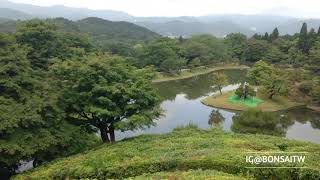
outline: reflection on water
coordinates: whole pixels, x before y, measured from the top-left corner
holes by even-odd
[[[201,128],[211,128],[213,126],[222,128],[227,131],[231,131],[232,119],[236,112],[215,108],[208,107],[202,104],[201,100],[207,96],[212,94],[218,90],[214,85],[212,78],[213,74],[207,74],[188,79],[160,83],[154,84],[163,100],[161,106],[165,111],[164,116],[159,119],[156,126],[144,130],[140,130],[133,132],[127,132],[121,133],[117,132],[117,139],[120,139],[141,134],[153,134],[166,133],[172,131],[176,126],[187,125],[191,122]],[[286,137],[290,139],[296,139],[320,143],[320,113],[308,109],[300,108],[282,112],[278,114],[288,118],[284,118],[279,125],[282,129]],[[224,92],[226,90],[236,89],[238,86],[237,84],[244,81],[246,72],[245,70],[227,70],[223,72],[228,76],[229,85],[223,88]],[[221,118],[222,120],[217,120]]]
[[[285,114],[290,118],[287,118],[291,121],[288,123],[288,129],[286,133],[286,137],[290,139],[305,140],[307,140],[313,142],[320,143],[320,113],[311,110],[309,109],[303,108],[301,109],[295,109],[288,111],[283,114]]]
[[[222,127],[222,125],[225,119],[221,113],[220,114],[220,110],[212,110],[211,114],[209,116],[208,124],[212,126],[213,127],[218,127],[218,128]]]
[[[284,136],[288,125],[287,125],[289,121],[288,116],[277,113],[266,113],[259,111],[248,111],[241,113],[237,113],[233,118],[233,123],[231,127],[232,132],[243,133],[262,134],[278,136]]]

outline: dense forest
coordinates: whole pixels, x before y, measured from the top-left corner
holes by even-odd
[[[272,92],[285,82],[293,87],[294,92],[287,92],[292,94],[297,93],[312,105],[320,106],[320,30],[308,29],[305,22],[302,27],[300,32],[293,35],[280,36],[277,27],[273,32],[262,35],[256,34],[251,38],[239,33],[232,33],[223,38],[218,38],[211,35],[197,35],[190,38],[172,38],[163,37],[144,28],[126,22],[111,22],[96,18],[89,18],[75,22],[60,18],[56,19],[4,22],[12,24],[12,28],[1,24],[0,47],[0,166],[14,173],[22,160],[33,160],[33,165],[36,166],[59,157],[66,156],[87,150],[102,142],[109,143],[115,141],[115,130],[125,131],[137,129],[153,125],[155,119],[161,115],[160,98],[152,86],[156,71],[172,75],[178,74],[184,69],[191,69],[203,66],[215,66],[221,64],[235,63],[250,65],[255,64],[252,77],[259,83],[259,72],[263,72],[272,66],[272,72],[268,86]],[[100,135],[100,139],[95,135],[98,131]],[[280,72],[279,68],[286,69]]]

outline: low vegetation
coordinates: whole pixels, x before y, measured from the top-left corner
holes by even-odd
[[[217,129],[201,130],[191,125],[188,127],[181,127],[168,134],[160,135],[142,135],[138,137],[128,139],[112,144],[105,144],[90,151],[59,160],[14,177],[13,179],[79,179],[83,178],[98,179],[114,178],[145,177],[149,177],[170,176],[175,175],[184,177],[204,177],[214,175],[222,177],[230,178],[234,176],[240,179],[243,177],[246,179],[251,177],[261,179],[319,179],[320,145],[284,139],[278,137],[262,135],[250,135],[227,133]],[[307,152],[306,162],[302,165],[308,168],[270,169],[261,169],[245,168],[253,165],[245,163],[245,155],[252,151],[257,152],[281,152],[282,155],[288,152]],[[291,164],[286,164],[282,166],[298,166]],[[216,171],[224,172],[216,174]],[[228,175],[224,173],[233,174]]]
[[[179,171],[167,172],[149,173],[138,176],[132,178],[125,178],[128,180],[136,180],[155,179],[171,179],[173,180],[178,179],[195,180],[199,180],[208,179],[206,180],[213,179],[232,180],[248,180],[252,179],[249,177],[245,177],[229,174],[214,170],[203,170],[199,169],[199,170]]]

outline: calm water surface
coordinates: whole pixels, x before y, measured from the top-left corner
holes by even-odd
[[[140,130],[132,132],[117,132],[117,140],[142,134],[158,134],[170,132],[178,126],[188,125],[190,123],[196,124],[200,128],[206,129],[216,125],[227,131],[231,131],[232,119],[236,112],[232,111],[209,107],[202,104],[201,100],[217,92],[217,88],[214,87],[214,83],[212,81],[212,74],[208,74],[186,79],[160,83],[154,85],[158,90],[162,100],[161,106],[164,110],[164,116],[158,120],[156,126],[151,127],[144,130]],[[285,132],[285,138],[294,139],[320,143],[320,113],[304,108],[297,108],[288,111],[280,112],[279,115],[287,117],[287,119],[281,126]],[[239,83],[245,81],[246,70],[226,70],[225,73],[228,77],[228,81],[229,85],[223,88],[224,91],[237,88]],[[224,119],[219,123],[210,123],[210,114],[218,109]]]

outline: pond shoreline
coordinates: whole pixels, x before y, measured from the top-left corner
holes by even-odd
[[[195,72],[190,72],[186,74],[182,74],[177,76],[167,77],[163,77],[157,78],[152,81],[152,83],[156,83],[172,81],[177,80],[192,78],[193,77],[210,73],[221,70],[240,69],[249,69],[249,67],[244,65],[237,65],[230,64],[226,65],[213,67],[206,67],[202,68],[194,69]]]

